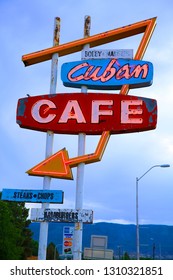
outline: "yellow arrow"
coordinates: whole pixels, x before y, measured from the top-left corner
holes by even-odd
[[[66,149],[65,148],[61,150],[44,160],[40,163],[29,170],[26,173],[33,176],[49,176],[53,178],[68,179],[73,179],[73,175],[71,169],[71,168],[76,167],[79,163],[83,163],[87,164],[96,162],[101,160],[102,157],[110,136],[110,132],[108,131],[104,131],[106,132],[103,132],[96,149],[94,153],[89,154],[69,159],[68,153]]]

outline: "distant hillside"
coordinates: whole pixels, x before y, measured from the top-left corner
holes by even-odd
[[[131,257],[135,257],[136,253],[136,225],[126,225],[110,223],[96,223],[94,224],[84,224],[83,237],[83,247],[90,247],[91,235],[104,235],[108,236],[108,249],[113,249],[116,258],[121,258],[126,251]],[[140,225],[140,254],[144,256],[153,257],[153,255],[155,259],[173,259],[173,226],[159,225]],[[51,241],[52,242],[57,245],[58,250],[61,251],[62,250],[63,228],[65,226],[73,226],[73,224],[57,223],[49,223],[48,245]],[[38,241],[39,237],[39,231],[40,223],[31,223],[30,228],[33,233],[33,239]]]

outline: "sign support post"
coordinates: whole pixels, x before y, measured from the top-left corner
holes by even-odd
[[[48,237],[48,222],[41,222],[40,225],[39,241],[38,258],[40,260],[46,260],[47,239]],[[56,53],[52,55],[51,68],[51,75],[50,90],[50,94],[52,94],[56,93],[57,75],[58,57],[58,53]],[[46,158],[52,155],[53,146],[54,134],[53,132],[49,131],[48,130],[46,137],[46,149],[45,156]],[[59,45],[60,25],[60,18],[56,16],[54,23],[54,29],[53,46],[55,46]],[[51,179],[51,177],[45,176],[43,180],[43,189],[47,190],[50,189]],[[42,205],[42,209],[50,208],[49,207],[49,203],[43,203]]]
[[[83,206],[83,191],[84,171],[85,163],[80,163],[77,167],[76,189],[76,196],[75,209],[80,210],[82,210]],[[75,223],[74,233],[73,252],[73,259],[76,260],[80,260],[82,256],[82,243],[83,223],[81,222],[77,223]],[[81,156],[85,154],[85,148],[86,134],[81,132],[78,136],[78,156]],[[85,16],[84,27],[84,38],[86,38],[90,36],[90,26],[91,20],[90,16]],[[87,87],[82,85],[81,90],[81,94],[83,94],[87,93]],[[83,50],[86,50],[90,48],[89,44],[85,44],[87,45],[84,45]]]

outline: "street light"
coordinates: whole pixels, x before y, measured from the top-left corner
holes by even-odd
[[[138,178],[137,176],[136,181],[136,240],[137,260],[139,260],[140,253],[139,252],[140,248],[139,247],[139,224],[138,209],[139,211],[138,207],[139,209],[138,200],[138,184],[139,180],[143,178],[150,170],[156,167],[160,167],[164,168],[169,167],[171,166],[168,164],[164,164],[160,165],[155,165],[148,169],[143,175]]]

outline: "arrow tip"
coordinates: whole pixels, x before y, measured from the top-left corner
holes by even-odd
[[[68,163],[67,163],[69,159],[68,152],[65,148],[47,158],[37,165],[25,172],[29,174],[29,175],[36,176],[43,176],[41,177],[48,176],[53,178],[66,179],[73,180],[73,175],[70,167]]]

